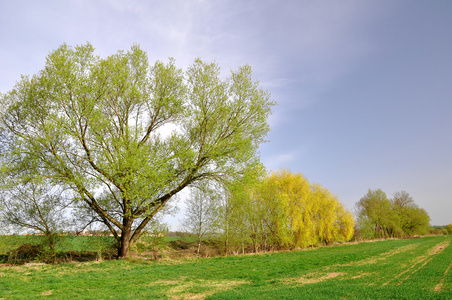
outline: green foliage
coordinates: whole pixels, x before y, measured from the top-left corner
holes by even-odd
[[[0,253],[1,261],[10,263],[19,264],[31,261],[51,263],[55,262],[59,258],[65,260],[70,260],[73,255],[79,256],[85,253],[91,253],[98,260],[102,260],[103,256],[112,257],[112,253],[117,247],[117,242],[113,237],[107,236],[83,236],[61,235],[57,235],[53,237],[54,245],[54,249],[51,248],[47,237],[40,235],[12,235],[10,236],[0,236]],[[20,253],[23,245],[30,245],[40,249],[39,253],[32,257],[24,259]]]
[[[197,298],[218,299],[408,299],[452,299],[452,271],[448,268],[452,253],[451,238],[447,236],[436,236],[417,239],[392,240],[318,248],[307,250],[254,255],[223,257],[189,260],[182,263],[117,260],[97,263],[23,266],[0,268],[1,287],[0,297],[8,299],[41,297],[46,294],[59,299],[70,299],[76,297],[102,298],[183,299]],[[129,288],[125,289],[118,282],[124,284]]]
[[[43,236],[31,235],[27,236],[23,235],[0,235],[0,254],[5,254],[19,247],[24,244],[41,245],[43,244],[45,237]]]
[[[446,226],[447,233],[450,235],[452,234],[452,224],[450,224]]]
[[[41,245],[23,244],[18,248],[13,250],[8,253],[8,257],[7,262],[11,264],[22,264],[34,261],[37,261],[42,260],[44,252],[43,246]]]
[[[158,61],[151,65],[145,52],[135,45],[127,52],[121,51],[106,58],[95,56],[93,46],[87,44],[74,47],[63,45],[48,55],[44,69],[30,77],[23,76],[12,91],[1,95],[0,134],[0,168],[5,175],[20,180],[31,177],[46,180],[53,185],[72,191],[79,205],[94,212],[119,242],[119,257],[127,256],[129,248],[139,237],[146,226],[171,198],[184,188],[203,181],[229,181],[242,171],[246,165],[256,160],[258,147],[264,140],[269,128],[267,120],[273,104],[268,93],[253,79],[250,66],[242,66],[223,81],[218,65],[197,60],[184,73],[171,58],[167,64]]]
[[[372,232],[375,237],[383,237],[391,235],[391,227],[395,222],[395,218],[394,214],[391,214],[391,204],[386,195],[381,189],[373,190],[369,189],[368,193],[363,197],[359,201],[356,205],[358,212],[359,223],[362,227],[366,227],[366,232]]]
[[[394,193],[393,199],[388,199],[386,195],[381,189],[373,190],[369,189],[368,193],[357,202],[356,206],[358,218],[358,224],[362,235],[366,238],[373,238],[400,237],[427,234],[429,227],[430,218],[425,210],[417,206],[412,198],[407,192],[403,191]]]
[[[446,227],[444,226],[433,226],[429,229],[428,233],[431,235],[448,235],[448,232]]]

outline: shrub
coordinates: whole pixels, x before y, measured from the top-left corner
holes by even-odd
[[[18,248],[14,250],[10,251],[9,255],[8,256],[8,262],[14,264],[23,264],[29,262],[38,260],[42,258],[45,252],[43,246],[41,245],[23,244]]]

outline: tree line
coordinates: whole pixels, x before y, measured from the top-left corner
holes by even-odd
[[[356,212],[360,237],[369,238],[402,237],[407,236],[420,235],[428,233],[430,226],[430,218],[427,212],[416,204],[411,196],[405,191],[395,192],[392,199],[388,199],[385,193],[380,189],[373,190],[369,189],[366,195],[361,198],[356,204]]]
[[[301,174],[283,170],[267,174],[258,167],[246,173],[244,177],[230,185],[223,195],[210,192],[204,194],[199,190],[195,190],[188,199],[186,217],[183,227],[196,234],[198,246],[198,251],[203,236],[207,235],[211,238],[221,239],[226,252],[241,253],[300,248],[342,241],[348,241],[353,237],[355,221],[353,217],[330,191],[318,184],[312,184]]]
[[[45,233],[52,246],[52,235],[71,226],[81,228],[98,223],[113,235],[118,244],[118,257],[127,257],[130,248],[156,219],[171,206],[172,199],[185,189],[191,189],[193,194],[188,201],[186,228],[196,234],[199,243],[207,233],[222,236],[226,252],[265,251],[275,249],[289,249],[349,240],[353,237],[355,220],[330,191],[318,184],[312,184],[301,174],[283,170],[267,174],[261,166],[257,151],[269,130],[268,118],[275,103],[254,77],[250,66],[241,66],[224,80],[217,64],[196,59],[185,72],[176,66],[175,61],[150,63],[146,53],[137,45],[104,58],[95,55],[93,46],[89,44],[72,47],[64,44],[48,55],[44,68],[36,74],[22,77],[11,91],[0,95],[0,215],[3,224],[17,225]],[[427,213],[416,206],[407,193],[401,192],[390,201],[382,191],[371,191],[358,202],[358,228],[370,236],[387,237],[422,233],[429,221]],[[68,219],[68,210],[74,217]]]
[[[404,191],[395,192],[392,199],[388,199],[386,195],[381,189],[369,190],[355,205],[356,222],[352,213],[347,210],[329,190],[318,184],[311,184],[302,174],[284,170],[267,173],[258,168],[254,168],[220,194],[211,189],[205,194],[202,189],[194,191],[187,200],[187,210],[182,229],[195,234],[198,252],[203,240],[220,240],[226,252],[238,253],[255,252],[308,247],[346,241],[379,238],[396,238],[431,234],[430,217],[426,211],[418,206],[408,192]],[[443,231],[452,233],[452,224]]]

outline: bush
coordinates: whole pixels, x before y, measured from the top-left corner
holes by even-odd
[[[19,264],[35,261],[50,263],[55,263],[63,261],[70,261],[73,259],[79,261],[94,260],[111,259],[117,252],[116,245],[116,241],[113,237],[107,236],[73,236],[69,235],[59,236],[54,236],[55,249],[53,251],[49,246],[48,239],[44,236],[24,236],[18,235],[16,236],[0,236],[0,262],[4,263]]]
[[[452,224],[448,224],[446,227],[446,229],[449,235],[451,235],[452,233]]]
[[[44,236],[32,235],[0,235],[0,254],[7,254],[12,251],[15,250],[21,246],[21,245],[26,244],[38,245],[43,244],[45,238]]]
[[[43,257],[45,253],[42,245],[23,244],[23,245],[16,249],[12,251],[8,254],[8,262],[14,264],[22,264],[33,261],[39,260]]]
[[[193,244],[192,242],[188,242],[183,240],[172,240],[174,241],[170,241],[170,244],[169,242],[171,248],[177,250],[186,250],[190,248]]]
[[[136,251],[141,254],[144,253],[151,254],[153,259],[156,260],[162,257],[163,252],[162,251],[167,248],[168,244],[165,239],[163,234],[148,234],[141,237],[133,247],[132,250]]]

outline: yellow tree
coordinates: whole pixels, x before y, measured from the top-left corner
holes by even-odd
[[[333,194],[325,188],[318,184],[311,184],[301,173],[295,173],[285,170],[280,170],[262,178],[259,183],[249,186],[245,193],[236,193],[245,199],[242,203],[247,207],[246,214],[240,214],[246,219],[245,223],[250,225],[250,233],[254,251],[272,248],[287,248],[304,247],[321,243],[329,243],[335,241],[346,241],[351,239],[353,235],[354,221],[352,214],[346,210]]]
[[[263,189],[266,195],[273,195],[273,204],[277,209],[278,213],[274,215],[273,221],[274,225],[274,236],[280,246],[292,248],[298,245],[302,241],[309,240],[312,236],[312,229],[310,225],[310,206],[308,200],[310,189],[308,180],[300,174],[295,174],[286,170],[281,170],[271,174],[265,181],[266,189]]]
[[[316,231],[316,235],[319,242],[327,244],[332,241],[336,240],[338,229],[335,223],[337,219],[336,214],[336,209],[338,202],[337,200],[329,191],[318,184],[314,184],[312,187],[312,191],[311,200],[315,208],[314,215]]]
[[[342,203],[338,203],[337,207],[336,208],[336,214],[337,218],[336,225],[338,228],[338,241],[350,241],[354,235],[354,231],[355,221],[351,212],[347,210],[343,207]]]

